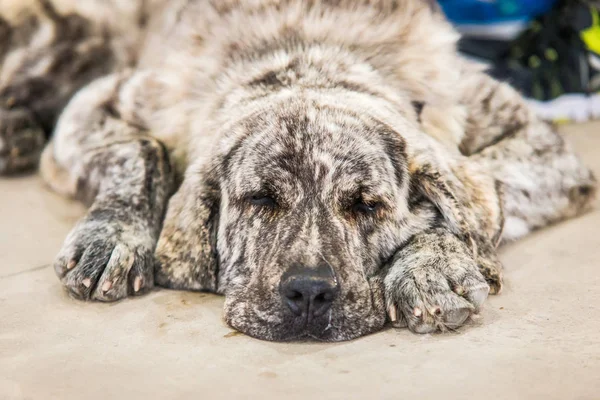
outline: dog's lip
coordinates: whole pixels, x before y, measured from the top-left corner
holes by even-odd
[[[318,329],[318,327],[307,324],[303,328],[302,330],[295,332],[291,335],[282,340],[288,341],[303,340],[307,340],[322,342],[327,342],[329,338],[332,334],[333,327],[329,325],[323,329]]]
[[[251,332],[245,332],[234,327],[235,331],[253,338],[273,342],[302,342],[306,341],[315,342],[326,342],[326,339],[312,333],[307,329],[300,331],[291,333],[287,332],[277,336],[269,338],[261,336],[256,335]]]
[[[321,337],[312,333],[308,330],[304,330],[306,331],[291,336],[287,336],[281,339],[277,340],[278,341],[292,342],[293,341],[300,341],[323,342],[327,342],[327,339],[325,337]]]

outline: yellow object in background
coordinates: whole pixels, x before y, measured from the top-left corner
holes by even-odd
[[[590,6],[590,10],[592,17],[592,25],[588,28],[581,31],[581,37],[590,51],[600,55],[600,18],[598,10]]]

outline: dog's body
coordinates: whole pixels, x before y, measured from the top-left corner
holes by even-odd
[[[69,7],[90,26],[77,34],[50,35],[45,42],[30,34],[1,44],[0,96],[5,106],[4,147],[19,146],[6,132],[21,131],[31,151],[0,152],[0,168],[15,170],[33,162],[43,131],[60,114],[53,139],[42,156],[41,173],[56,191],[88,201],[91,209],[68,237],[54,267],[70,293],[82,299],[116,300],[158,285],[179,289],[206,290],[225,294],[225,318],[231,326],[261,339],[286,340],[307,336],[325,340],[345,340],[380,329],[388,318],[417,332],[457,328],[481,305],[489,291],[500,292],[503,277],[495,249],[501,240],[513,240],[550,223],[576,215],[588,209],[595,192],[595,180],[552,127],[538,120],[514,90],[494,81],[455,54],[456,35],[428,0],[246,0],[181,0],[148,2],[127,0],[118,7],[92,1]],[[66,18],[67,0],[35,6],[21,4],[20,8],[55,25]],[[49,85],[65,84],[56,101],[40,102],[30,89],[39,79]],[[57,65],[63,47],[78,49],[73,59],[93,60],[74,70]],[[91,80],[63,110],[65,99]],[[19,31],[11,18],[5,29]]]

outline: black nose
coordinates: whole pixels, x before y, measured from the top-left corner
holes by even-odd
[[[339,288],[336,279],[328,265],[325,265],[314,268],[310,268],[302,266],[293,266],[283,275],[280,285],[280,291],[283,301],[295,315],[305,317],[309,322],[315,317],[321,316],[328,311],[336,296]]]

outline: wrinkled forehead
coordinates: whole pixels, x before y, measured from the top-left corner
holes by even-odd
[[[403,183],[406,162],[403,139],[388,127],[371,118],[341,109],[326,107],[289,107],[279,112],[271,110],[252,117],[244,123],[245,132],[231,149],[227,158],[226,175],[236,189],[244,192],[261,190],[265,184],[273,184],[284,190],[316,189],[321,193],[327,189],[350,190],[358,186],[372,190],[389,190],[389,186]]]

